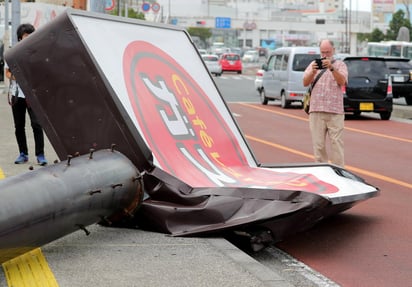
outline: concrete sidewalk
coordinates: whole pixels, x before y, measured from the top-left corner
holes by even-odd
[[[0,286],[32,286],[33,280],[37,282],[37,286],[65,286],[69,287],[84,286],[114,287],[119,286],[226,286],[268,286],[289,287],[293,286],[284,279],[275,271],[264,266],[222,238],[187,238],[171,237],[167,235],[138,230],[111,228],[94,225],[87,228],[90,233],[87,237],[84,231],[79,231],[64,237],[41,248],[40,253],[48,266],[50,271],[49,277],[36,279],[38,274],[43,276],[49,272],[43,270],[44,266],[32,266],[40,260],[33,260],[26,264],[31,266],[24,268],[25,262],[18,266],[10,266],[19,272],[11,277],[11,281],[7,282],[5,272],[0,271]],[[25,172],[30,172],[29,167],[36,169],[41,168],[35,161],[32,131],[28,120],[26,130],[28,138],[29,154],[29,163],[20,165],[15,165],[14,161],[18,154],[17,144],[15,138],[11,110],[4,92],[4,86],[0,86],[0,140],[2,144],[0,151],[0,168],[6,177],[15,175]],[[50,165],[58,158],[50,144],[46,139],[45,153]],[[58,285],[48,284],[49,280],[56,281]],[[20,277],[27,277],[26,281]]]

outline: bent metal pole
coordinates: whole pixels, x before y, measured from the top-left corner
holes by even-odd
[[[86,227],[92,224],[104,221],[106,224],[134,213],[139,207],[143,197],[141,177],[138,171],[128,158],[116,151],[110,150],[100,150],[83,156],[75,157],[59,163],[5,179],[0,181],[0,264],[6,261],[77,230],[82,229],[88,234]]]

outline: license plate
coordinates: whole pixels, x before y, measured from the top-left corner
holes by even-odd
[[[394,82],[403,82],[404,81],[404,77],[402,76],[394,76],[393,79]]]
[[[234,65],[234,61],[229,61],[230,66],[231,65]]]
[[[374,108],[374,104],[372,103],[360,103],[360,107],[359,107],[361,111],[372,111]]]

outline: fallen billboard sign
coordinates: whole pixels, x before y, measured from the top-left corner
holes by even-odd
[[[326,216],[346,210],[359,202],[378,195],[378,189],[345,169],[327,164],[284,164],[277,166],[263,166],[257,162],[186,31],[182,28],[67,9],[65,13],[40,29],[8,51],[6,60],[42,123],[48,137],[60,159],[64,162],[69,155],[86,155],[91,150],[103,150],[113,146],[137,168],[145,195],[139,208],[110,220],[96,216],[95,221],[105,225],[124,226],[132,225],[178,236],[203,234],[227,230],[238,230],[269,234],[269,241],[280,240],[285,236],[308,228]],[[65,234],[46,233],[41,239],[30,241],[31,246],[40,246]],[[23,247],[6,245],[3,236],[6,223],[0,220],[0,250]],[[55,224],[55,219],[51,218],[46,222],[48,226]],[[76,227],[93,223],[89,219],[87,223],[79,222]],[[53,165],[44,172],[53,173]],[[45,224],[33,218],[33,224]],[[16,234],[23,231],[14,229]]]

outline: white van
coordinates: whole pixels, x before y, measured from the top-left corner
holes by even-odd
[[[267,61],[262,67],[264,71],[262,78],[262,86],[258,91],[263,105],[267,104],[269,100],[281,100],[281,108],[288,108],[292,102],[302,102],[303,96],[308,88],[303,86],[303,75],[304,71],[311,61],[317,58],[320,58],[320,52],[319,47],[283,47],[275,50],[270,56]]]

